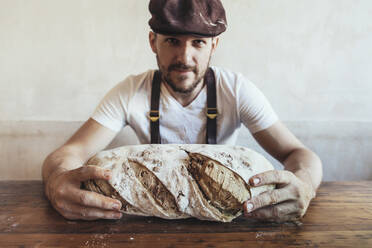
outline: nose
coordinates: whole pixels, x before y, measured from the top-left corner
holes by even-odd
[[[190,45],[186,43],[179,47],[177,54],[177,62],[186,65],[190,66],[194,63],[192,63],[193,53],[193,47]]]

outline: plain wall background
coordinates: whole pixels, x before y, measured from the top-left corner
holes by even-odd
[[[221,66],[242,73],[262,90],[280,117],[301,140],[320,155],[324,163],[325,180],[349,180],[372,179],[371,129],[372,115],[372,45],[372,1],[366,0],[270,0],[223,0],[227,14],[229,28],[221,37],[220,45],[212,61],[213,65]],[[130,74],[140,73],[157,65],[148,43],[148,0],[0,0],[0,159],[0,179],[40,179],[40,167],[45,156],[66,140],[89,116],[107,91]],[[243,130],[239,144],[256,147],[247,131]],[[132,133],[129,140],[120,140],[114,144],[136,143]]]

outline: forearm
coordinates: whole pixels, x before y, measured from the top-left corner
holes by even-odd
[[[303,181],[312,186],[315,192],[319,186],[322,180],[322,165],[321,161],[317,155],[311,151],[302,147],[301,149],[297,149],[290,153],[290,154],[283,162],[283,166],[284,164],[286,170],[288,170],[292,172],[299,178]]]

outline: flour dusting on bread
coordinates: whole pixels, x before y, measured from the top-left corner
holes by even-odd
[[[275,169],[261,154],[247,148],[239,146],[213,145],[139,145],[121,147],[114,149],[100,152],[90,159],[86,164],[98,166],[112,171],[112,177],[109,181],[97,182],[90,180],[85,183],[87,189],[121,200],[123,204],[123,213],[147,216],[155,216],[167,219],[179,219],[193,217],[204,220],[228,222],[241,215],[243,202],[262,192],[274,189],[273,185],[257,187],[250,187],[248,183],[249,178],[258,173]]]

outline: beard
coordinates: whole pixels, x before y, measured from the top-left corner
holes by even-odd
[[[201,71],[195,66],[189,66],[181,63],[177,63],[169,65],[167,69],[166,67],[161,65],[160,61],[158,56],[156,56],[159,69],[162,75],[162,79],[171,87],[173,91],[182,94],[186,95],[189,94],[195,90],[199,85],[203,79],[208,68],[209,68],[210,58],[211,60],[211,56],[210,54],[206,68],[202,71]],[[177,70],[177,69],[191,71],[195,75],[195,79],[192,83],[192,84],[187,87],[182,87],[171,79],[171,72]],[[184,75],[180,75],[175,79],[179,82],[181,82],[187,79],[188,77]]]

